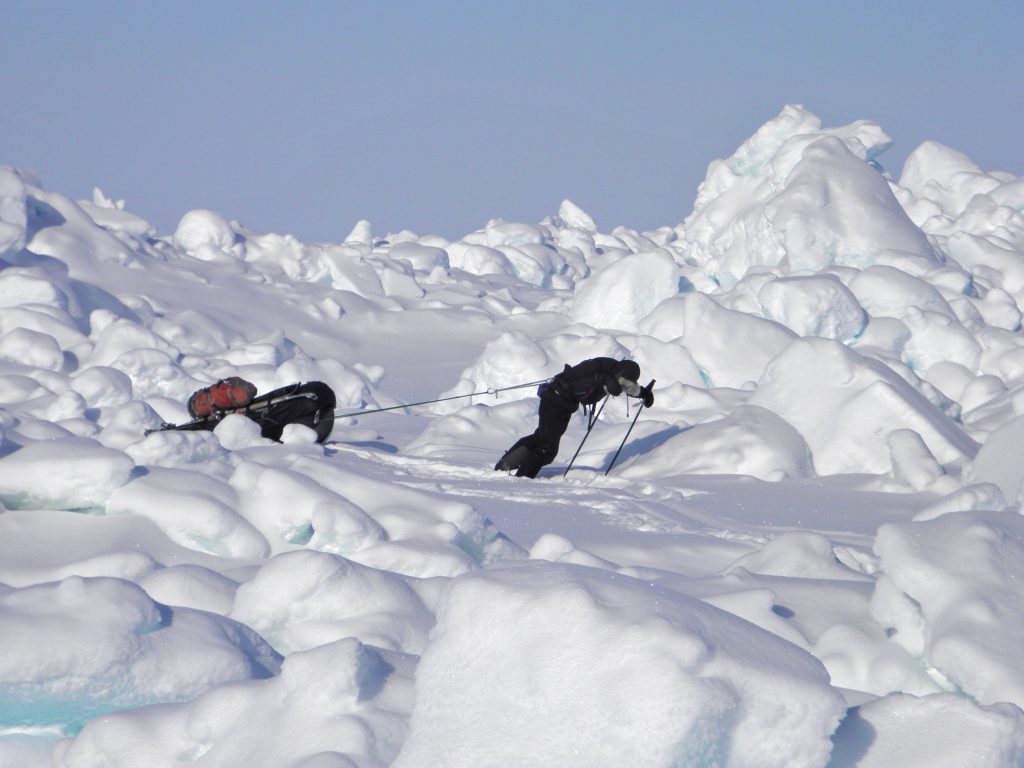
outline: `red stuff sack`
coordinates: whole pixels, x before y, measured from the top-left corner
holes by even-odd
[[[193,418],[203,418],[209,416],[215,411],[224,411],[244,407],[250,404],[257,391],[255,386],[249,382],[239,377],[229,377],[219,381],[213,385],[199,390],[192,394],[188,401],[187,407],[190,414]]]

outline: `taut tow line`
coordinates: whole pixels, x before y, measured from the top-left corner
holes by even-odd
[[[496,395],[501,392],[524,388],[532,386],[536,386],[550,380],[545,379],[501,388],[489,388],[482,391],[445,397],[431,400],[402,404],[381,408],[344,413],[335,412],[336,418],[344,418],[361,416],[393,410],[407,408],[443,402],[458,399],[483,395]]]

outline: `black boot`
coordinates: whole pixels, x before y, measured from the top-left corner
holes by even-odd
[[[504,454],[494,467],[495,471],[510,471],[519,469],[524,460],[532,453],[526,446],[517,443]]]
[[[528,451],[528,455],[523,458],[520,462],[515,476],[519,477],[536,478],[541,468],[550,462],[544,460],[544,457],[532,451]]]

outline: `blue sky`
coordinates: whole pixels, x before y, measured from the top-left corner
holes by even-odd
[[[370,219],[376,234],[405,229],[454,238],[480,228],[491,218],[537,223],[567,197],[590,213],[605,232],[619,225],[642,230],[680,223],[689,212],[709,161],[726,156],[787,103],[802,103],[831,126],[864,118],[878,121],[897,143],[880,161],[897,176],[909,151],[928,138],[965,152],[984,168],[1024,175],[1020,130],[1024,122],[1024,2],[898,2],[505,2],[69,2],[0,0],[0,86],[6,113],[0,121],[0,164],[33,169],[49,190],[87,198],[95,185],[167,234],[187,210],[210,207],[258,232],[291,233],[304,240],[339,241],[359,219]]]

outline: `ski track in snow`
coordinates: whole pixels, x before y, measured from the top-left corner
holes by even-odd
[[[801,530],[777,526],[766,519],[762,526],[722,527],[721,522],[731,517],[728,503],[714,503],[712,512],[703,512],[691,502],[699,497],[709,501],[713,492],[648,484],[638,489],[634,483],[622,483],[595,470],[574,466],[564,478],[565,465],[552,464],[533,482],[479,467],[352,447],[339,443],[330,443],[329,449],[360,462],[360,470],[387,477],[397,484],[452,496],[469,501],[486,514],[491,499],[500,501],[503,507],[529,506],[546,508],[553,518],[569,510],[588,510],[601,517],[602,524],[635,532],[658,534],[696,534],[761,545],[781,530]],[[870,546],[871,537],[831,532],[845,542]],[[741,505],[750,501],[744,496],[735,503]],[[644,500],[656,497],[657,503]]]

